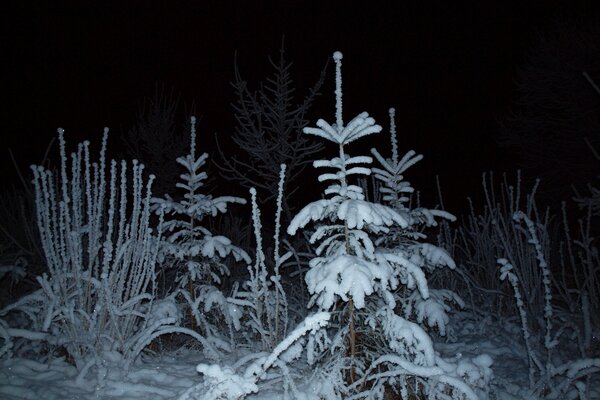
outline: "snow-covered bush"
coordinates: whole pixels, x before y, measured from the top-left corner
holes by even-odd
[[[90,162],[89,142],[81,143],[68,161],[63,131],[59,130],[61,163],[59,176],[41,167],[33,167],[38,225],[49,273],[37,278],[42,288],[19,302],[31,312],[35,303],[44,311],[34,313],[33,331],[44,332],[57,344],[64,346],[79,368],[103,350],[114,350],[131,359],[144,335],[160,328],[165,321],[153,326],[149,326],[142,310],[150,308],[153,298],[154,272],[159,240],[150,225],[150,203],[152,176],[144,183],[143,166],[134,160],[129,182],[126,162],[110,161],[110,172],[106,172],[106,149],[108,133],[106,128],[98,162]]]
[[[563,202],[561,216],[537,203],[536,196],[539,181],[526,192],[521,183],[521,174],[517,172],[514,184],[505,174],[498,186],[492,173],[484,174],[482,181],[484,206],[479,210],[469,198],[470,212],[456,229],[442,224],[441,244],[452,254],[458,265],[457,269],[462,280],[456,282],[452,288],[464,292],[472,310],[483,315],[494,315],[496,319],[510,317],[516,301],[511,294],[511,287],[497,278],[496,260],[501,257],[509,260],[520,283],[522,300],[527,313],[532,316],[530,327],[535,333],[543,330],[544,299],[542,271],[539,267],[535,249],[528,242],[528,236],[523,234],[523,226],[512,217],[519,210],[532,222],[545,258],[553,268],[554,278],[551,285],[557,300],[554,305],[556,313],[586,334],[582,338],[582,345],[588,348],[591,334],[600,328],[600,281],[597,277],[598,260],[597,243],[593,229],[595,217],[592,208],[588,207],[576,223],[572,222],[574,209]],[[443,271],[436,271],[436,282],[453,282],[449,274]]]
[[[183,197],[177,200],[168,195],[163,198],[154,198],[150,201],[158,214],[164,214],[165,219],[160,229],[164,237],[160,249],[160,258],[164,269],[174,269],[176,274],[175,280],[178,284],[177,293],[181,294],[189,306],[192,328],[200,330],[210,340],[221,337],[220,327],[214,325],[209,312],[213,306],[217,306],[230,331],[238,324],[238,318],[233,311],[233,307],[218,288],[223,276],[229,275],[229,270],[223,259],[230,255],[236,260],[250,263],[250,259],[246,252],[234,245],[228,237],[213,234],[205,226],[205,217],[214,217],[219,213],[225,213],[229,204],[234,203],[245,204],[245,200],[231,196],[214,197],[201,191],[207,176],[206,172],[201,171],[208,157],[205,152],[196,158],[196,142],[195,117],[191,117],[190,142],[190,152],[185,156],[179,157],[177,161],[186,171],[180,175],[181,182],[176,183],[176,187],[182,189]],[[221,340],[216,340],[215,345],[222,345]]]
[[[338,156],[330,160],[319,160],[312,163],[315,168],[334,168],[334,172],[320,174],[319,181],[332,181],[324,191],[325,197],[306,206],[293,218],[287,231],[291,236],[311,222],[317,222],[309,241],[316,246],[316,257],[312,259],[305,278],[311,297],[308,306],[316,305],[320,310],[333,312],[338,327],[331,340],[324,333],[307,343],[311,361],[323,360],[322,353],[331,353],[331,357],[346,357],[347,363],[331,363],[346,370],[345,382],[335,382],[338,387],[333,392],[351,396],[346,398],[383,398],[385,385],[404,388],[403,378],[416,377],[425,381],[430,398],[442,398],[444,390],[453,392],[455,397],[476,398],[475,392],[457,375],[457,370],[435,355],[430,338],[423,328],[407,319],[415,311],[422,322],[445,328],[444,308],[432,298],[427,282],[426,269],[441,265],[454,266],[447,253],[433,245],[419,242],[424,237],[418,226],[435,224],[434,216],[452,217],[446,213],[424,209],[409,210],[404,205],[410,185],[402,181],[401,173],[420,159],[411,152],[399,160],[394,145],[392,160],[384,160],[377,151],[373,152],[385,169],[372,170],[384,183],[385,200],[389,205],[373,203],[366,200],[362,188],[349,182],[351,178],[370,175],[372,158],[367,156],[348,156],[344,147],[360,138],[382,130],[367,113],[362,113],[345,125],[342,118],[341,53],[336,52],[336,122],[331,125],[320,119],[316,128],[305,128],[303,133],[317,136],[337,144]],[[365,337],[382,333],[389,346],[385,349],[364,346]],[[395,312],[398,306],[406,314],[403,318]],[[375,386],[367,391],[366,382]]]

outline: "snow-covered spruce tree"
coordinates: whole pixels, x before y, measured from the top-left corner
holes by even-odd
[[[395,109],[390,108],[389,113],[390,117],[391,157],[387,159],[382,156],[379,151],[373,148],[371,152],[383,168],[372,168],[374,178],[382,184],[378,187],[384,203],[396,210],[407,221],[408,227],[392,226],[387,233],[378,237],[375,243],[378,248],[386,248],[390,251],[403,254],[413,263],[418,266],[425,272],[429,272],[438,267],[444,267],[455,268],[455,263],[445,250],[431,243],[423,242],[427,238],[424,229],[437,226],[436,218],[442,218],[455,222],[455,217],[446,211],[424,208],[425,207],[410,208],[411,196],[414,192],[414,188],[404,177],[404,172],[421,160],[423,156],[412,150],[408,151],[401,159],[399,156],[397,142],[395,120]],[[427,322],[428,327],[436,327],[442,336],[446,334],[446,325],[449,319],[445,312],[450,309],[445,301],[453,301],[462,307],[463,303],[459,296],[451,291],[443,289],[428,289],[429,298],[423,297],[422,291],[403,286],[401,290],[395,292],[396,300],[401,306],[403,315],[408,318],[414,314],[418,323]]]
[[[421,236],[416,229],[422,218],[433,217],[434,213],[422,211],[413,213],[399,207],[404,200],[397,197],[394,207],[366,201],[362,188],[349,182],[350,178],[371,174],[371,156],[349,156],[345,151],[346,145],[362,137],[381,131],[381,127],[366,113],[361,113],[345,126],[342,117],[341,64],[342,54],[336,51],[334,58],[336,65],[336,123],[332,125],[320,119],[316,128],[305,128],[304,133],[321,137],[338,145],[338,156],[330,160],[318,160],[312,164],[317,168],[332,168],[337,171],[322,174],[318,181],[333,181],[325,190],[325,198],[308,204],[292,219],[287,232],[293,235],[312,221],[316,222],[316,227],[310,238],[310,242],[318,245],[305,278],[311,297],[308,307],[315,305],[322,311],[336,311],[341,323],[331,342],[325,335],[309,341],[309,356],[314,361],[324,357],[314,358],[314,348],[329,348],[332,358],[341,348],[346,350],[346,363],[327,363],[337,368],[347,368],[346,383],[336,382],[339,387],[332,390],[338,398],[343,395],[347,398],[383,398],[386,387],[399,391],[406,399],[410,390],[415,393],[426,389],[429,398],[478,398],[454,366],[435,355],[430,337],[422,327],[395,313],[398,297],[395,293],[401,288],[407,293],[417,292],[424,302],[431,298],[423,266],[423,260],[435,259],[437,264],[450,263],[438,248],[416,245]],[[357,336],[356,331],[369,328],[369,334],[383,333],[387,344],[385,348],[362,348],[365,335]],[[411,246],[398,246],[384,245],[386,235],[403,236],[412,239]],[[489,357],[483,357],[479,362],[481,371],[477,371],[477,379],[489,380]],[[392,169],[400,171],[410,166],[413,155],[397,160]],[[463,367],[462,373],[466,376],[471,369]],[[334,371],[329,371],[330,376],[340,376]],[[394,179],[385,179],[390,185]],[[400,185],[399,195],[405,186]]]
[[[226,212],[228,204],[233,203],[245,204],[245,200],[237,197],[227,196],[214,197],[201,192],[207,173],[201,170],[209,156],[205,152],[196,158],[196,142],[195,117],[191,117],[190,142],[190,152],[186,156],[180,157],[176,160],[186,171],[180,175],[181,182],[176,183],[176,187],[182,189],[183,197],[178,201],[167,195],[163,198],[153,198],[152,202],[156,212],[165,214],[165,220],[162,225],[162,232],[165,237],[160,252],[161,260],[171,267],[175,268],[178,274],[176,280],[179,284],[178,293],[182,294],[189,304],[193,329],[197,327],[208,337],[218,337],[218,330],[207,319],[207,313],[214,304],[219,306],[230,328],[237,323],[237,316],[233,315],[225,298],[216,285],[221,284],[221,277],[229,274],[229,270],[223,260],[231,254],[236,260],[250,263],[250,258],[243,250],[232,244],[229,238],[219,235],[215,235],[202,225],[204,218]],[[198,309],[202,303],[204,311]]]

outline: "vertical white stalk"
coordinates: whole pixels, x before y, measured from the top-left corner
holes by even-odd
[[[531,237],[530,242],[534,247],[536,252],[536,256],[538,260],[540,269],[542,270],[542,281],[544,289],[544,298],[545,302],[544,311],[544,315],[546,326],[544,345],[547,351],[546,372],[550,376],[552,366],[551,363],[551,355],[552,349],[555,345],[551,338],[552,321],[553,311],[551,301],[552,300],[550,271],[544,256],[542,247],[540,243],[533,223],[523,212],[519,211],[512,217],[517,221],[524,220]]]
[[[341,132],[343,126],[342,111],[342,80],[341,67],[343,55],[340,51],[336,51],[333,56],[336,66],[336,77],[335,75],[336,83],[336,87],[335,91],[336,99],[336,122],[338,131]]]
[[[279,326],[281,301],[283,302],[284,310],[284,318],[287,318],[287,301],[285,297],[285,293],[281,284],[280,267],[282,261],[280,255],[280,238],[282,206],[283,200],[286,165],[281,163],[280,168],[280,177],[278,186],[277,207],[275,218],[275,232],[274,239],[275,243],[274,248],[274,261],[275,265],[274,270],[274,274],[271,278],[275,286],[275,294],[276,298],[275,309],[275,331],[276,339],[279,340]],[[287,325],[284,329],[284,335],[286,332]]]
[[[398,144],[396,135],[395,112],[395,108],[389,108],[390,126],[390,135],[392,150],[392,161],[394,165],[397,165],[399,160],[398,149]]]

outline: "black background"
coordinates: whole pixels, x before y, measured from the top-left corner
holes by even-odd
[[[110,146],[114,149],[120,146],[119,136],[132,126],[139,101],[153,94],[156,82],[161,82],[181,93],[182,101],[202,118],[198,127],[201,151],[214,152],[214,133],[225,138],[235,127],[231,106],[235,51],[242,75],[251,86],[271,73],[267,57],[277,55],[284,34],[287,58],[293,61],[292,73],[301,94],[316,81],[323,66],[335,50],[344,52],[344,117],[346,121],[359,112],[368,111],[386,130],[388,126],[387,108],[395,106],[401,151],[413,148],[426,157],[409,175],[409,179],[430,187],[420,187],[426,192],[435,188],[435,174],[439,174],[447,201],[457,208],[468,194],[478,190],[482,171],[514,171],[511,158],[495,145],[494,136],[498,128],[497,120],[507,113],[513,100],[515,72],[538,32],[558,21],[594,14],[588,2],[564,1],[529,2],[521,1],[424,2],[394,1],[369,1],[358,7],[349,7],[347,2],[157,1],[146,0],[78,5],[55,2],[15,2],[4,5],[1,50],[3,80],[1,130],[2,186],[17,184],[8,149],[12,151],[25,174],[29,164],[39,162],[58,126],[65,127],[67,141],[72,145],[85,138],[98,144],[104,125],[111,128]],[[330,61],[325,85],[310,117],[334,121],[334,68]],[[388,138],[382,133],[376,144],[385,155]]]

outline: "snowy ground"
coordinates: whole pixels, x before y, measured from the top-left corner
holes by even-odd
[[[192,356],[177,355],[177,357],[171,356],[163,356],[154,360],[146,360],[132,367],[127,374],[117,368],[108,368],[101,372],[104,378],[102,383],[98,385],[98,377],[89,377],[79,384],[76,381],[77,372],[74,367],[63,361],[57,361],[51,365],[45,365],[30,360],[18,359],[3,362],[0,374],[0,398],[13,399],[44,399],[48,400],[71,399],[173,399],[190,387],[200,382],[201,378],[195,370],[195,364],[201,360]]]
[[[0,370],[0,399],[44,399],[48,400],[77,399],[158,399],[177,399],[189,388],[202,383],[202,376],[194,369],[198,363],[206,361],[200,353],[192,349],[181,349],[160,355],[146,356],[126,373],[118,368],[107,364],[107,368],[99,373],[102,379],[100,385],[98,377],[89,375],[81,382],[76,382],[77,373],[74,367],[62,360],[56,360],[50,365],[42,364],[32,360],[18,359],[2,362]],[[511,323],[492,322],[492,320],[471,320],[463,314],[462,318],[454,318],[453,329],[448,336],[448,340],[438,342],[435,347],[445,357],[463,357],[474,356],[484,353],[490,355],[494,361],[494,389],[490,399],[507,400],[524,399],[527,385],[527,366],[523,357],[526,352],[522,342],[518,326]],[[259,395],[247,397],[251,399],[276,399],[282,396],[270,388],[266,388]],[[600,399],[600,382],[596,376],[589,386],[592,390],[588,400]]]

